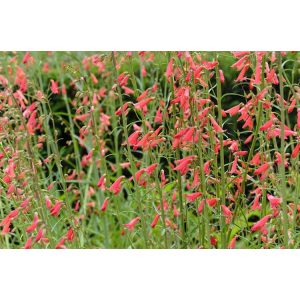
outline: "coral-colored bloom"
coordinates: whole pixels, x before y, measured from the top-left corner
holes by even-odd
[[[27,64],[31,57],[30,52],[26,52],[26,54],[24,56],[23,60],[23,64]]]
[[[224,205],[221,205],[222,210],[224,215],[227,217],[232,216],[232,213],[228,207]]]
[[[109,189],[109,191],[113,192],[115,196],[116,195],[119,194],[122,188],[121,183],[122,179],[126,177],[122,175],[123,176],[121,176],[113,183]]]
[[[204,163],[204,173],[207,175],[211,174],[210,173],[210,167],[211,161],[210,160]]]
[[[66,237],[68,241],[72,241],[73,240],[75,236],[74,231],[72,228],[69,228],[68,232],[66,233]]]
[[[199,214],[201,214],[203,210],[205,204],[205,200],[202,200],[199,205],[199,206],[197,210]]]
[[[134,132],[128,137],[128,141],[129,145],[133,146],[137,145],[139,136],[141,133],[140,131],[136,131]]]
[[[58,83],[56,82],[52,79],[50,80],[51,82],[51,86],[50,88],[53,94],[59,94],[59,92]]]
[[[174,217],[178,217],[180,214],[180,212],[177,208],[175,204],[173,206],[173,213]]]
[[[251,231],[256,231],[264,229],[264,227],[269,220],[271,216],[272,215],[267,215],[261,219],[257,222],[251,227]]]
[[[29,233],[35,230],[37,226],[39,221],[38,216],[37,212],[36,214],[35,212],[33,221],[31,225],[27,227],[26,232]]]
[[[292,152],[291,156],[292,158],[296,158],[300,150],[300,143],[298,143]]]
[[[225,111],[226,113],[230,114],[231,117],[234,116],[239,112],[240,108],[240,104],[237,105]]]
[[[156,226],[160,216],[161,215],[157,214],[156,215],[153,220],[151,224],[151,227],[154,228],[156,227],[154,226]]]
[[[270,128],[273,124],[273,120],[270,120],[268,121],[259,128],[260,131],[264,131]]]
[[[125,86],[121,87],[123,88],[125,94],[129,95],[134,94],[134,91],[130,88]]]
[[[131,231],[133,230],[135,226],[138,222],[140,219],[140,217],[137,217],[133,219],[128,223],[123,225],[127,228],[127,229]]]
[[[271,208],[273,208],[273,209],[280,205],[280,204],[282,201],[282,199],[277,197],[272,196],[274,195],[267,194],[267,199],[269,200]]]
[[[195,155],[191,155],[179,160],[175,161],[176,166],[177,165],[173,170],[175,170],[180,171],[181,175],[183,175],[187,173],[189,169],[189,166],[196,157]]]
[[[56,243],[55,249],[64,249],[65,248],[64,244],[66,240],[66,238],[64,237],[62,238],[61,238],[57,244]]]
[[[237,236],[234,236],[230,242],[228,246],[228,249],[234,249],[235,247]]]
[[[187,202],[193,202],[198,198],[202,196],[202,193],[200,192],[194,192],[196,193],[186,194],[185,196],[187,200]]]
[[[38,231],[38,232],[35,238],[35,242],[39,242],[43,237],[43,228],[40,228]]]
[[[221,83],[224,83],[225,81],[224,75],[222,70],[220,68],[219,73]]]
[[[253,203],[251,207],[252,210],[260,210],[261,208],[261,206],[259,202],[261,196],[261,192],[259,193],[257,193],[254,199]]]
[[[145,168],[145,172],[149,175],[151,175],[156,168],[158,164],[156,163],[153,164],[149,166],[150,167]]]
[[[218,200],[217,198],[208,198],[207,197],[206,202],[210,207],[214,207],[216,204]]]
[[[213,127],[215,131],[215,132],[219,133],[224,131],[223,130],[211,115],[210,119]]]
[[[31,249],[32,247],[32,237],[29,237],[26,242],[24,248],[25,249]]]
[[[100,189],[100,190],[104,191],[105,189],[105,181],[106,183],[105,177],[106,175],[105,174],[101,176],[97,184],[97,185]]]
[[[50,213],[53,216],[58,216],[60,214],[61,206],[62,206],[62,202],[58,200],[57,199],[53,207],[51,208]]]
[[[103,203],[101,207],[101,211],[104,211],[102,212],[106,211],[108,205],[109,199],[108,197],[104,199],[106,200],[103,201]]]
[[[169,82],[171,75],[172,77],[173,71],[173,62],[174,62],[173,58],[171,58],[167,66],[166,75],[166,76]]]
[[[269,163],[265,162],[267,163],[265,163],[259,167],[259,168],[254,171],[254,175],[258,175],[264,173],[268,170],[269,166]]]
[[[47,195],[45,198],[46,207],[49,209],[53,208],[52,207],[52,203],[49,197]]]

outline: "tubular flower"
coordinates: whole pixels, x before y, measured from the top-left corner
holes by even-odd
[[[133,219],[128,223],[123,225],[130,231],[132,231],[135,227],[135,225],[139,222],[140,218],[141,217],[137,217]]]
[[[261,219],[257,222],[251,227],[251,231],[255,231],[254,232],[259,230],[260,231],[263,233],[265,233],[266,230],[265,226],[266,224],[269,220],[271,216],[272,215],[267,215]]]
[[[122,179],[126,177],[122,175],[123,176],[121,176],[113,183],[109,189],[109,191],[113,192],[115,196],[116,195],[119,194],[122,188],[121,183]]]

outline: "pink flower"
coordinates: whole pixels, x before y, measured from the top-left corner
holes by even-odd
[[[206,201],[202,200],[199,205],[199,206],[197,210],[199,214],[201,214],[203,210],[205,202]]]
[[[264,232],[264,228],[266,224],[269,220],[271,216],[272,215],[266,215],[266,216],[262,218],[262,219],[257,222],[251,227],[251,231],[256,231],[261,230],[259,231],[263,230]]]
[[[215,131],[215,132],[219,133],[224,131],[223,130],[215,120],[212,116],[210,116],[210,120]]]
[[[270,128],[273,124],[273,120],[270,120],[268,121],[259,128],[260,131],[264,131]]]
[[[268,170],[269,166],[269,163],[265,162],[267,163],[265,163],[259,167],[259,168],[254,171],[254,175],[258,175],[264,173]]]
[[[280,205],[280,204],[282,201],[282,199],[277,197],[272,196],[274,195],[267,194],[267,199],[269,200],[271,208],[273,209]]]
[[[106,175],[105,174],[101,176],[97,184],[97,185],[100,189],[100,190],[104,191],[105,189],[105,184],[106,180],[105,177]]]
[[[224,215],[228,217],[228,216],[232,216],[232,213],[228,207],[224,205],[221,205],[222,210]]]
[[[69,228],[68,232],[66,233],[66,237],[68,241],[72,241],[74,238],[75,237],[74,232],[72,228]]]
[[[206,202],[210,207],[214,207],[216,204],[218,200],[217,198],[208,198],[207,197]]]
[[[170,80],[171,75],[172,77],[173,71],[173,62],[174,62],[173,58],[171,58],[167,66],[166,75],[166,76],[168,80],[169,82]]]
[[[178,217],[180,214],[180,213],[175,204],[173,206],[173,213],[174,217]]]
[[[123,225],[127,228],[127,229],[131,231],[132,230],[134,229],[135,225],[139,222],[140,218],[141,217],[137,217],[133,219],[128,223]]]
[[[109,189],[109,191],[113,192],[115,196],[116,195],[119,194],[121,190],[122,187],[121,184],[122,179],[126,177],[122,175],[123,176],[121,176],[113,183]]]
[[[32,247],[32,237],[31,237],[29,238],[28,238],[25,244],[24,249],[31,249]]]
[[[202,196],[202,193],[200,192],[194,192],[196,193],[186,194],[185,197],[186,197],[188,202],[193,202],[198,198]]]
[[[35,212],[34,214],[34,218],[32,223],[31,225],[27,227],[26,232],[29,233],[30,233],[35,230],[37,226],[39,221],[38,217],[38,213]]]
[[[59,92],[58,83],[56,82],[52,79],[50,80],[51,82],[51,86],[50,88],[53,94],[59,94]]]
[[[149,175],[151,175],[157,166],[159,164],[155,163],[151,165],[146,168],[145,169],[146,173]]]
[[[237,105],[225,111],[227,113],[229,113],[231,117],[235,115],[239,112],[240,108],[240,104]]]
[[[23,60],[23,64],[27,64],[27,63],[30,59],[31,58],[30,53],[31,52],[26,52],[26,54],[24,56]]]
[[[50,213],[53,216],[58,216],[60,212],[62,204],[62,202],[58,200],[57,199],[53,207],[51,208]]]
[[[234,249],[235,247],[237,237],[235,235],[230,242],[228,246],[228,249]]]
[[[251,207],[252,210],[260,210],[261,208],[261,206],[259,202],[261,195],[261,193],[258,194],[257,193],[254,199],[253,203]]]
[[[292,158],[296,158],[299,152],[300,148],[300,143],[298,143],[292,152],[291,156]]]
[[[186,174],[189,169],[189,166],[192,162],[195,157],[196,159],[196,156],[195,155],[191,155],[179,160],[175,161],[176,166],[177,165],[173,170],[175,170],[180,171],[181,175],[182,175]]]
[[[64,244],[66,240],[66,238],[64,237],[60,239],[60,240],[55,247],[55,249],[64,249],[65,248]]]
[[[218,66],[218,62],[217,61],[207,62],[209,61],[205,61],[202,63],[203,67],[207,70],[211,70],[214,69],[217,64]]]
[[[224,75],[222,70],[220,68],[219,72],[221,84],[222,83],[226,82],[225,81]]]
[[[106,211],[108,204],[109,200],[108,202],[109,198],[108,197],[104,199],[106,200],[103,201],[102,207],[101,205],[101,211],[104,211],[102,212]]]
[[[156,226],[160,216],[161,215],[157,214],[156,215],[153,220],[151,224],[151,227],[154,228],[156,227],[154,226]]]
[[[131,88],[124,86],[122,86],[123,89],[125,94],[129,95],[134,94],[134,92]]]
[[[139,131],[135,131],[128,137],[128,141],[129,145],[133,146],[137,145],[139,136],[142,133]]]
[[[43,228],[40,228],[38,231],[37,236],[36,234],[35,240],[36,242],[40,241],[43,237]]]

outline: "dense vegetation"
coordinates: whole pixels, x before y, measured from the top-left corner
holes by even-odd
[[[90,53],[86,52],[1,52],[0,57],[0,206],[0,248],[271,248],[300,248],[299,198],[300,192],[299,159],[300,141],[300,121],[299,52],[293,52],[137,52]]]

